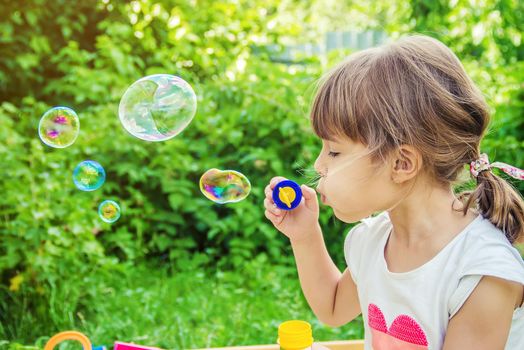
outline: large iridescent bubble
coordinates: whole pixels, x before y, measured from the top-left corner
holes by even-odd
[[[105,182],[106,174],[104,169],[98,162],[91,160],[83,161],[76,166],[73,173],[73,181],[77,188],[83,191],[92,191],[96,190],[102,186]]]
[[[176,76],[164,74],[156,74],[139,79],[128,88],[121,99],[119,107],[119,118],[125,129],[134,136],[140,139],[148,141],[164,141],[172,138],[181,132],[192,120],[196,112],[197,100],[194,91],[186,81]]]
[[[48,146],[56,148],[64,148],[69,146],[74,143],[79,133],[80,125],[78,116],[72,108],[64,107],[54,107],[43,114],[40,120],[38,130],[40,139]]]
[[[109,223],[113,223],[117,221],[120,217],[121,213],[120,207],[117,202],[110,200],[105,200],[100,204],[98,209],[99,217],[105,222]]]
[[[220,204],[236,202],[243,200],[249,195],[252,186],[246,176],[239,172],[234,170],[226,170],[222,171],[214,168],[205,172],[200,179],[200,189],[204,196],[213,201]]]

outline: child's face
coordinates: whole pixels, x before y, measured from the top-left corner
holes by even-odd
[[[401,194],[397,185],[391,180],[391,173],[389,164],[373,164],[367,147],[363,144],[346,139],[337,139],[333,141],[322,140],[323,147],[315,163],[315,168],[322,176],[316,189],[321,195],[321,201],[332,208],[337,218],[348,223],[358,221],[376,212],[387,210],[396,204]]]

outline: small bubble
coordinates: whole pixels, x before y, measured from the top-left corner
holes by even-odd
[[[73,144],[78,136],[80,127],[79,119],[75,111],[67,107],[54,107],[43,114],[40,120],[38,130],[40,139],[48,146],[56,148],[64,148]]]
[[[77,188],[83,191],[93,191],[98,189],[104,184],[106,176],[104,168],[97,162],[91,160],[83,161],[76,166],[73,173],[73,181]]]
[[[98,209],[99,217],[105,222],[109,223],[113,223],[117,221],[120,217],[121,213],[120,207],[117,202],[110,200],[105,200],[100,204]]]

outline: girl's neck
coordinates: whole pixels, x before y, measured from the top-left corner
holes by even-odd
[[[393,226],[392,238],[399,244],[409,249],[411,247],[415,248],[421,244],[427,244],[427,242],[434,242],[438,245],[444,244],[448,242],[465,228],[469,223],[475,219],[477,215],[470,211],[465,217],[460,209],[461,207],[460,201],[455,196],[450,186],[446,188],[435,184],[431,185],[427,182],[418,181],[413,188],[403,201],[388,212]]]

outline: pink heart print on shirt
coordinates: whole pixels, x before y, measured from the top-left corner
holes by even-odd
[[[396,317],[388,330],[384,315],[380,308],[374,304],[369,304],[368,309],[368,323],[371,330],[372,340],[372,346],[373,350],[428,350],[428,344],[426,335],[418,323],[412,317],[405,315],[400,315]]]

